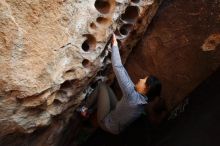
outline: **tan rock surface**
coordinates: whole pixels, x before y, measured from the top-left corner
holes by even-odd
[[[2,0],[0,3],[0,101],[0,137],[17,131],[27,133],[33,132],[36,128],[50,125],[53,120],[53,117],[62,113],[70,108],[73,109],[79,104],[84,97],[86,92],[87,86],[94,78],[99,70],[106,66],[108,58],[105,59],[108,54],[104,49],[107,42],[112,34],[116,29],[119,31],[118,36],[124,46],[132,48],[139,38],[133,39],[137,36],[141,36],[158,8],[160,1],[147,0],[143,0],[139,2],[135,1],[131,2],[127,0],[52,0]],[[124,61],[131,50],[121,49],[123,56]],[[67,115],[64,120],[69,118]]]

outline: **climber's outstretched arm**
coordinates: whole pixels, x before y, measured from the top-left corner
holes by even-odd
[[[124,94],[129,95],[134,89],[134,85],[129,76],[122,63],[120,55],[118,46],[117,41],[115,37],[115,35],[113,35],[112,50],[112,55],[111,59],[114,72],[118,81],[120,87],[123,93]]]

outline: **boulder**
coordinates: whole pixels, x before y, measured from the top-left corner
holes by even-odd
[[[74,110],[85,97],[90,90],[90,84],[95,82],[95,77],[100,75],[106,78],[110,84],[114,77],[111,70],[110,57],[108,50],[111,34],[115,32],[120,43],[121,47],[122,60],[125,61],[132,48],[145,31],[148,25],[156,12],[161,0],[94,0],[38,0],[16,0],[12,1],[4,0],[0,2],[0,82],[0,137],[5,139],[5,135],[9,141],[15,137],[6,136],[13,133],[17,138],[17,133],[29,134],[38,129],[46,126],[57,125],[53,123],[60,123],[61,130],[68,122]],[[38,135],[47,137],[57,132],[51,129],[51,133],[45,132]],[[46,138],[42,140],[42,145],[45,145]],[[62,120],[55,121],[58,117],[62,117]],[[52,142],[58,137],[54,136]],[[3,142],[2,140],[2,144],[9,144]]]

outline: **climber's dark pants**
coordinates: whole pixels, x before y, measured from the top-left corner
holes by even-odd
[[[103,123],[104,118],[109,114],[111,110],[115,108],[117,101],[117,99],[114,93],[111,88],[104,83],[100,83],[97,87],[92,93],[86,100],[86,107],[91,108],[89,107],[95,106],[97,109],[97,120],[100,127],[105,130],[106,129]]]

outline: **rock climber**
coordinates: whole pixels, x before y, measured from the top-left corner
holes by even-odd
[[[121,132],[139,117],[146,110],[146,106],[157,97],[160,97],[161,89],[161,82],[155,77],[151,75],[141,79],[134,85],[129,76],[122,63],[119,51],[118,43],[114,34],[113,33],[112,44],[112,54],[111,56],[112,66],[118,82],[124,96],[118,101],[112,89],[103,82],[99,83],[95,90],[86,98],[84,105],[80,107],[80,114],[85,117],[89,117],[90,112],[89,112],[92,107],[96,107],[97,113],[97,121],[99,126],[104,130],[113,134],[118,134]]]

